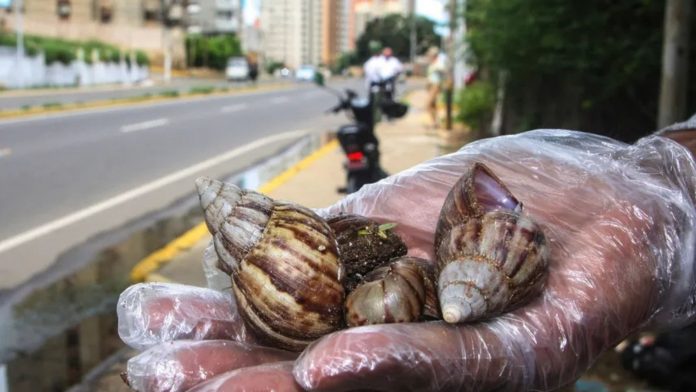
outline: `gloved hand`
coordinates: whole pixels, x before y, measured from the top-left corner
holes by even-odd
[[[235,370],[198,386],[202,390],[265,390],[274,387],[278,390],[464,390],[551,390],[573,382],[602,353],[628,334],[649,324],[653,328],[677,327],[694,320],[696,312],[694,278],[696,167],[687,149],[663,137],[648,137],[631,146],[598,136],[576,132],[543,130],[473,142],[455,153],[431,160],[363,189],[320,213],[326,215],[342,212],[366,215],[382,222],[398,222],[396,229],[408,246],[411,255],[433,259],[433,236],[440,208],[452,186],[471,162],[482,161],[502,180],[546,234],[551,250],[549,281],[542,295],[527,305],[487,322],[454,326],[439,322],[379,325],[338,331],[311,344],[291,366],[292,353],[254,346],[234,308],[234,300],[226,293],[180,286],[135,286],[123,293],[119,305],[119,332],[126,343],[138,348],[153,347],[128,363],[128,379],[141,390],[183,390],[226,370]],[[231,339],[237,342],[195,342],[163,342],[181,339]]]

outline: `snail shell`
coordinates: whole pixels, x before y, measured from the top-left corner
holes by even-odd
[[[426,317],[438,317],[438,309],[435,282],[435,270],[429,261],[413,257],[401,257],[393,260],[390,264],[376,269],[367,275],[362,283],[349,294],[346,301],[346,322],[351,327],[363,325],[420,321]]]
[[[540,293],[545,285],[548,268],[549,249],[543,232],[539,226],[523,213],[521,204],[489,169],[478,163],[460,179],[448,196],[443,208],[436,233],[436,254],[438,262],[438,293],[443,319],[450,323],[479,320],[495,316],[521,305]]]
[[[298,351],[317,338],[340,328],[343,324],[344,289],[341,283],[342,271],[334,237],[327,223],[310,210],[295,204],[276,201],[258,193],[206,178],[199,178],[196,183],[207,226],[212,234],[214,246],[220,260],[219,268],[232,276],[233,290],[238,302],[240,312],[246,323],[259,338],[279,348]]]

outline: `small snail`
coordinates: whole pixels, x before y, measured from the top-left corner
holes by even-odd
[[[341,262],[345,270],[344,286],[347,292],[351,291],[363,280],[364,276],[376,268],[388,263],[392,259],[407,254],[407,249],[401,238],[392,230],[395,224],[386,223],[381,225],[366,217],[355,215],[337,215],[326,220],[336,237]]]
[[[443,319],[449,323],[479,320],[501,314],[526,302],[541,292],[547,277],[549,251],[544,234],[539,226],[523,214],[521,204],[486,166],[477,162],[455,185],[445,200],[438,223],[435,240],[435,250],[438,262],[438,294]]]
[[[435,273],[433,266],[426,260],[413,257],[401,257],[393,260],[390,264],[376,269],[367,275],[362,283],[349,294],[346,300],[346,322],[350,327],[373,324],[421,321],[427,317],[438,317],[438,308],[434,277]]]
[[[292,203],[276,201],[258,193],[206,178],[199,178],[196,183],[207,226],[213,237],[214,246],[219,259],[219,268],[232,276],[232,288],[238,302],[240,312],[246,323],[259,338],[277,347],[295,351],[301,350],[312,341],[343,326],[344,289],[341,282],[343,273],[333,234],[327,223],[309,209]]]

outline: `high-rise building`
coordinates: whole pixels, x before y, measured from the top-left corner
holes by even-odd
[[[322,51],[322,63],[327,64],[333,64],[333,63],[340,52],[341,28],[341,0],[324,0],[323,4],[322,25],[323,34],[322,35],[323,40]]]
[[[279,61],[292,68],[296,68],[304,64],[319,64],[322,59],[322,19],[323,13],[322,0],[266,0],[261,3],[261,16],[262,44],[263,52],[266,62],[273,61]]]

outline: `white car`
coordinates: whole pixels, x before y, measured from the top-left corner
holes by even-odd
[[[313,81],[317,72],[318,72],[315,66],[309,65],[304,65],[299,67],[295,73],[295,79],[299,81]]]
[[[244,57],[234,57],[229,59],[226,69],[226,76],[227,80],[232,81],[236,81],[245,80],[249,79],[250,75],[250,69],[249,65],[247,61]]]

